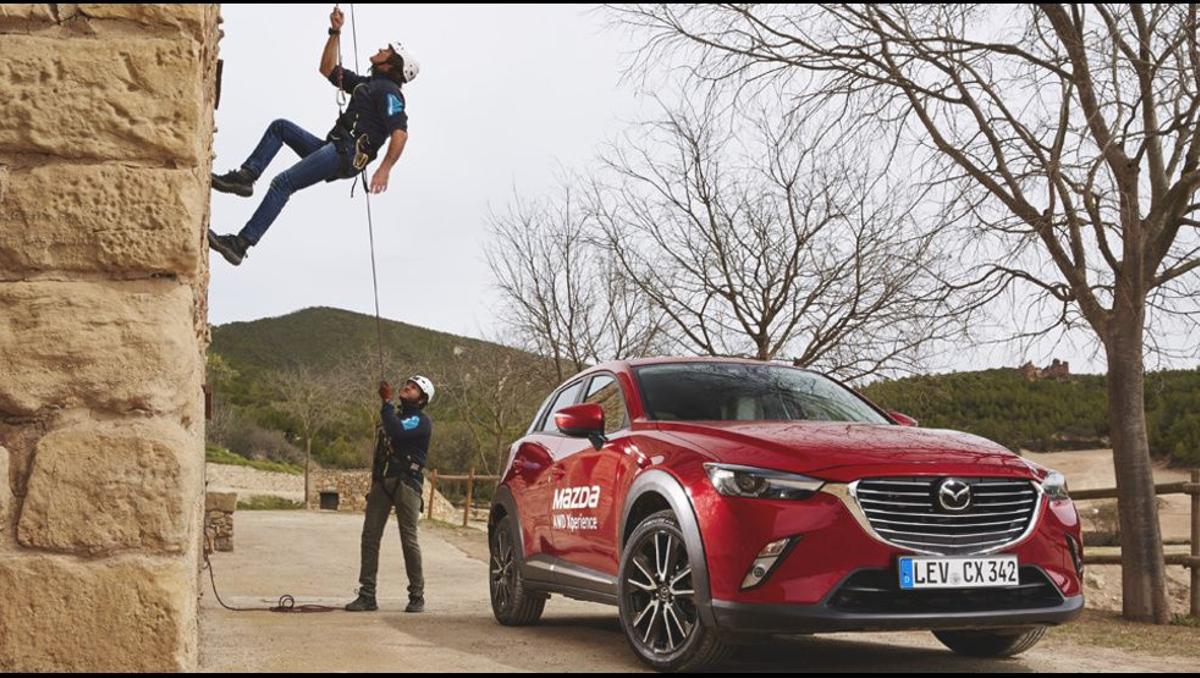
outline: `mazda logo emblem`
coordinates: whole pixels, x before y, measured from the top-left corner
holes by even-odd
[[[947,478],[940,483],[937,490],[937,497],[938,503],[945,511],[958,512],[967,509],[971,503],[971,486],[960,480],[953,478]]]

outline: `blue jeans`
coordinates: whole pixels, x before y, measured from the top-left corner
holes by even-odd
[[[269,190],[245,227],[240,231],[240,235],[253,245],[259,241],[280,213],[292,194],[297,191],[334,176],[340,167],[340,157],[334,145],[314,136],[290,121],[279,119],[271,123],[258,145],[242,167],[257,179],[271,162],[284,143],[301,157],[300,161],[275,177],[271,182]]]

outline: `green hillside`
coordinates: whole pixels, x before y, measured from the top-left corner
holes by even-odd
[[[865,395],[886,409],[901,411],[918,419],[922,426],[958,429],[984,436],[1014,449],[1055,450],[1107,447],[1109,426],[1104,376],[1075,374],[1065,383],[1051,379],[1028,382],[1014,369],[991,369],[982,371],[944,374],[874,382],[861,390]],[[1146,377],[1146,404],[1152,454],[1186,464],[1200,464],[1200,370],[1152,372]]]
[[[247,457],[303,464],[304,422],[287,404],[303,389],[329,419],[312,438],[313,457],[321,466],[362,467],[369,462],[378,405],[379,356],[376,317],[333,308],[308,308],[288,315],[212,327],[208,381],[214,390],[215,417],[208,427],[210,442]],[[507,444],[524,430],[544,394],[554,386],[544,360],[518,350],[390,320],[381,321],[385,375],[397,388],[410,374],[421,373],[433,379],[438,393],[428,411],[435,424],[430,465],[444,472],[464,472],[473,465],[482,472],[493,472]],[[304,370],[309,382],[297,381],[297,370]]]

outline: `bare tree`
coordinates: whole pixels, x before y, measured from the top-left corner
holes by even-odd
[[[275,375],[275,383],[280,395],[277,407],[295,420],[305,441],[305,503],[307,507],[309,496],[309,474],[313,439],[340,416],[339,407],[344,401],[348,385],[342,374],[336,371],[317,372],[310,368],[301,366],[288,369]]]
[[[612,262],[606,260],[594,245],[585,212],[571,189],[565,186],[554,200],[518,201],[504,214],[492,216],[493,239],[487,248],[487,258],[503,300],[503,312],[510,329],[529,349],[552,358],[559,381],[593,363],[654,353],[661,337],[662,321]]]
[[[478,444],[480,468],[487,469],[487,473],[498,475],[503,469],[508,445],[520,436],[535,413],[541,398],[557,384],[547,361],[543,358],[497,344],[481,344],[467,349],[460,355],[454,375],[448,378],[445,388]]]
[[[800,100],[819,101],[857,112],[900,137],[912,134],[933,170],[958,190],[948,202],[972,227],[963,249],[978,259],[971,282],[985,305],[1018,285],[1035,294],[1034,333],[1086,325],[1103,344],[1108,364],[1107,386],[1120,507],[1124,616],[1163,624],[1171,619],[1165,593],[1165,570],[1147,439],[1144,405],[1144,358],[1155,337],[1146,330],[1175,312],[1194,328],[1200,251],[1195,193],[1200,181],[1200,52],[1195,5],[1046,5],[1016,8],[963,5],[915,6],[644,5],[613,8],[620,20],[649,30],[644,60],[679,56],[692,65],[694,77],[720,87],[784,86]]]
[[[647,133],[618,144],[605,161],[617,178],[597,187],[591,206],[613,260],[670,321],[685,349],[711,355],[745,355],[764,360],[788,357],[803,366],[818,366],[853,380],[886,369],[914,368],[926,345],[953,332],[954,322],[945,311],[945,293],[932,272],[939,264],[930,235],[919,235],[913,215],[921,194],[897,191],[880,180],[889,159],[886,153],[871,162],[850,139],[837,136],[838,125],[797,115],[719,113],[711,100],[698,108],[689,103],[644,129]]]

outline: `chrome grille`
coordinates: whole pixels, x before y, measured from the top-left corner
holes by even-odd
[[[955,478],[970,486],[971,502],[965,510],[954,511],[941,507],[936,493],[944,477],[918,478],[882,478],[862,479],[852,484],[853,494],[868,522],[879,538],[896,546],[936,555],[964,555],[996,551],[1021,539],[1036,519],[1040,497],[1038,487],[1030,480],[995,478]]]

